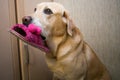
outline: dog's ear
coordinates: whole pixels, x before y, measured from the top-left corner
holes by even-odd
[[[67,28],[67,32],[71,37],[73,33],[73,30],[75,26],[72,20],[66,11],[64,11],[63,16],[63,20],[66,24]]]

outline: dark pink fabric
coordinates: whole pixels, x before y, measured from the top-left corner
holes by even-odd
[[[41,29],[33,24],[30,24],[27,28],[25,25],[21,24],[18,24],[16,25],[11,28],[11,32],[19,38],[31,45],[36,47],[46,52],[50,51],[49,50],[48,47],[47,47],[45,42],[40,35],[41,33]]]

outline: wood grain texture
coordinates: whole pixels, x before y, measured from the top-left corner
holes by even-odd
[[[68,0],[53,0],[60,3],[64,5],[66,9],[70,12],[70,14],[74,21],[77,26],[78,27],[79,27],[84,36],[84,38],[91,46],[95,51],[101,60],[106,66],[110,72],[113,80],[119,80],[120,70],[120,62],[119,64],[120,58],[120,23],[120,0]]]

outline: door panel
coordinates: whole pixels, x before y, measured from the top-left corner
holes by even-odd
[[[29,79],[32,80],[52,80],[52,74],[49,70],[47,66],[44,58],[45,57],[44,54],[46,53],[44,53],[38,49],[37,49],[33,47],[29,47]],[[42,77],[39,77],[40,76]]]
[[[27,44],[21,41],[20,40],[21,44],[20,42],[21,49],[20,47],[21,54],[20,52],[21,60],[22,74],[22,79],[25,80],[52,80],[52,74],[49,70],[45,62],[44,56],[44,52],[42,52],[42,51]]]
[[[19,66],[18,55],[18,49],[17,40],[15,36],[11,35],[9,31],[10,27],[11,26],[15,24],[16,23],[15,8],[14,0],[0,0],[0,11],[1,9],[0,14],[0,79],[3,80],[20,80]]]

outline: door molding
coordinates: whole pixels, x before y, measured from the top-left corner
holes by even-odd
[[[12,57],[13,71],[13,76],[14,80],[21,80],[20,71],[19,57],[19,48],[18,39],[14,36],[10,34],[11,45]],[[16,18],[17,18],[16,15],[15,2],[15,0],[8,0],[9,14],[9,24],[10,26],[15,25],[17,21]]]
[[[24,0],[16,0],[16,9],[17,17],[17,21],[18,23],[22,23],[22,18],[24,15]]]

